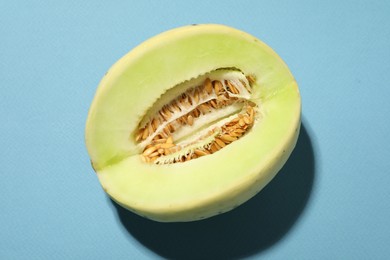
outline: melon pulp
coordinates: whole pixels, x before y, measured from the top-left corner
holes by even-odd
[[[293,150],[299,133],[301,104],[297,85],[286,65],[272,49],[254,37],[244,32],[222,25],[198,25],[184,27],[165,32],[148,40],[135,48],[114,64],[100,82],[89,112],[85,132],[87,148],[94,168],[103,188],[111,198],[124,207],[138,214],[157,221],[167,222],[200,220],[227,211],[245,202],[261,190],[276,174],[284,164]],[[245,135],[213,154],[183,162],[168,164],[145,163],[142,159],[143,148],[136,140],[135,136],[144,118],[162,101],[175,98],[171,91],[187,83],[219,70],[238,71],[247,76],[253,76],[255,81],[251,86],[251,95],[246,99],[258,107],[260,116]]]

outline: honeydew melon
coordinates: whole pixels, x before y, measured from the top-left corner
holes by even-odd
[[[239,30],[222,25],[208,24],[204,25],[187,26],[167,31],[148,40],[136,47],[115,63],[101,80],[90,108],[86,124],[85,134],[86,144],[92,165],[103,188],[112,199],[130,211],[150,219],[162,222],[191,221],[207,218],[231,210],[257,194],[277,173],[287,160],[295,146],[300,129],[301,101],[297,84],[285,63],[271,48],[253,36]],[[181,130],[175,131],[176,139],[189,144],[175,154],[162,155],[154,161],[144,158],[149,142],[154,136],[140,137],[153,115],[164,116],[157,113],[165,106],[184,93],[193,92],[208,79],[225,83],[230,80],[241,85],[239,101],[199,117],[194,124],[187,121]],[[196,157],[195,151],[210,149],[212,142],[222,134],[221,126],[235,117],[243,118],[242,112],[246,106],[256,109],[256,116],[243,135],[214,153]],[[220,129],[207,137],[202,135],[211,129]],[[188,112],[181,108],[180,116]],[[153,148],[151,153],[155,154],[158,150]],[[246,93],[245,86],[251,87]]]

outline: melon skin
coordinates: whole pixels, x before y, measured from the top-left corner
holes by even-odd
[[[114,201],[137,214],[160,222],[193,221],[210,217],[230,210],[248,200],[260,191],[274,177],[284,164],[295,147],[300,127],[301,102],[297,84],[288,68],[278,55],[268,46],[253,36],[239,30],[222,25],[207,24],[177,28],[149,39],[128,53],[111,67],[100,83],[90,109],[85,130],[86,144],[93,166],[103,188]],[[257,79],[253,89],[251,100],[262,108],[262,117],[247,135],[214,154],[186,162],[169,165],[156,165],[143,163],[138,155],[142,152],[131,137],[145,112],[169,89],[181,83],[220,68],[237,68],[247,75],[254,75]]]

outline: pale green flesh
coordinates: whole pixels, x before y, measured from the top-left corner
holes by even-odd
[[[153,38],[128,54],[114,65],[102,80],[90,110],[86,128],[86,140],[88,151],[102,185],[108,194],[119,203],[138,213],[160,221],[178,221],[193,220],[213,215],[221,211],[225,211],[247,200],[271,180],[284,163],[295,145],[300,123],[300,99],[298,89],[294,79],[286,66],[270,48],[248,34],[224,26],[214,25],[200,25],[200,26],[180,28]],[[131,135],[136,129],[144,114],[157,99],[170,88],[180,83],[219,68],[237,68],[247,75],[255,75],[257,79],[252,93],[251,100],[261,105],[264,113],[248,134],[212,155],[206,156],[186,162],[167,165],[156,165],[143,163],[138,155],[140,151]]]

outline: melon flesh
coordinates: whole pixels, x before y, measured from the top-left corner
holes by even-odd
[[[223,25],[198,25],[178,28],[156,36],[138,46],[114,64],[103,78],[98,88],[89,112],[85,132],[87,148],[94,168],[102,186],[112,199],[129,210],[151,219],[164,222],[200,220],[230,210],[251,198],[271,180],[285,163],[294,148],[299,133],[301,105],[298,87],[292,75],[286,65],[272,49],[251,35]],[[147,164],[140,159],[141,149],[132,137],[144,115],[162,95],[175,86],[220,68],[231,68],[238,69],[246,75],[254,75],[256,79],[252,90],[251,101],[262,107],[262,118],[245,136],[227,146],[214,154],[181,163],[162,165]]]

